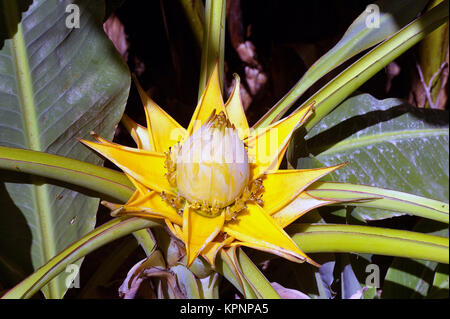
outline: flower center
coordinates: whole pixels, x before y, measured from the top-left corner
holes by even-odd
[[[213,113],[209,120],[180,146],[173,155],[173,160],[176,167],[171,170],[168,166],[168,178],[177,186],[179,194],[188,201],[191,206],[203,215],[212,216],[219,214],[225,208],[236,203],[239,199],[248,185],[249,181],[249,163],[247,153],[244,144],[239,138],[237,131],[230,123],[223,112],[217,116]]]

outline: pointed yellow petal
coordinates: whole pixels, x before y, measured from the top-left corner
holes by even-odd
[[[183,221],[181,216],[177,214],[177,210],[171,206],[160,197],[159,193],[152,191],[144,196],[141,195],[121,207],[121,209],[115,213],[115,215],[126,216],[134,216],[147,218],[152,217],[168,219],[172,222],[181,225]],[[110,208],[112,208],[108,205],[104,205]]]
[[[113,203],[104,200],[100,203],[111,210],[113,215],[114,215],[119,212],[117,211],[119,210],[123,210],[125,205],[126,205],[140,199],[141,197],[145,195],[145,193],[138,189],[132,194],[132,195],[124,206],[124,204]],[[131,177],[127,175],[128,178],[133,181]],[[147,192],[149,191],[146,187],[145,190]]]
[[[111,216],[115,217],[119,216],[138,217],[144,219],[165,219],[166,217],[163,213],[159,212],[154,212],[147,209],[148,210],[142,210],[141,211],[139,207],[128,207],[127,211],[120,210],[116,212],[112,212]]]
[[[106,201],[102,200],[104,201],[101,201],[101,204],[109,209],[114,212],[115,211],[122,209],[124,205],[123,204],[119,204]],[[132,196],[132,197],[136,194],[139,192],[135,192]]]
[[[224,225],[224,231],[239,241],[235,242],[230,245],[241,245],[250,247],[269,252],[278,255],[295,262],[302,262],[309,259],[296,245],[294,242],[276,222],[260,207],[254,204],[248,204],[246,210],[240,212],[234,221],[228,222]]]
[[[204,249],[207,244],[213,240],[223,227],[225,217],[225,213],[213,218],[205,217],[197,213],[187,205],[183,213],[183,236],[186,247],[187,261],[187,266],[189,267],[197,256]]]
[[[158,212],[158,214],[162,214],[166,216],[170,220],[174,223],[182,225],[182,219],[180,215],[178,215],[177,210],[165,201],[161,197],[159,193],[154,191],[150,191],[147,195],[141,196],[133,201],[126,205],[125,210],[126,211],[128,207],[141,207],[154,212]]]
[[[141,183],[139,182],[131,176],[125,173],[125,174],[135,187],[136,188],[136,192],[140,193],[143,196],[149,193],[151,190]],[[133,199],[134,193],[133,196],[129,199],[127,203],[134,201],[136,199]]]
[[[311,109],[312,111],[313,104],[292,114],[286,118],[275,123],[261,130],[257,130],[251,133],[247,140],[247,142],[249,157],[255,160],[255,165],[252,165],[253,178],[257,178],[264,173],[277,170],[280,164],[286,150],[293,131],[295,127],[302,125],[307,118],[312,115]]]
[[[150,151],[155,151],[155,147],[150,143],[153,143],[153,138],[149,137],[149,133],[146,128],[138,124],[125,114],[124,114],[121,120],[122,123],[125,127],[136,143],[139,149],[142,149]]]
[[[173,224],[169,219],[165,219],[165,222],[168,228],[173,235],[177,238],[182,241],[184,240],[182,228],[178,225],[177,224]]]
[[[136,190],[128,200],[126,204],[125,205],[129,205],[128,204],[140,199],[143,195],[144,196],[150,192],[150,190],[127,174],[125,174],[134,185],[136,188]],[[112,211],[115,211],[119,209],[123,209],[124,204],[111,203],[111,202],[106,201],[102,201],[101,204],[107,207]]]
[[[307,187],[316,180],[328,174],[341,167],[346,164],[336,165],[337,166],[314,169],[288,170],[278,170],[277,172],[266,174],[263,179],[264,190],[262,199],[264,203],[263,207],[267,214],[271,215],[276,211],[280,209],[291,201]]]
[[[133,76],[134,81],[142,101],[146,115],[147,123],[147,128],[149,132],[149,137],[153,139],[153,143],[157,152],[163,152],[168,151],[168,149],[187,136],[186,130],[180,125],[168,114],[151,99],[141,87],[136,77]]]
[[[272,217],[283,229],[311,210],[325,205],[336,204],[339,201],[326,200],[322,200],[311,197],[306,192],[302,192],[292,201],[287,205],[281,209],[273,213]]]
[[[165,215],[159,212],[154,212],[144,208],[138,207],[131,207],[106,201],[102,201],[101,204],[111,210],[111,216],[115,217],[120,216],[136,217],[150,219],[155,218],[162,219],[166,219]]]
[[[240,80],[239,76],[235,73],[235,85],[230,97],[228,101],[226,102],[225,107],[227,111],[228,117],[232,124],[234,124],[238,131],[239,136],[242,140],[247,137],[249,133],[249,126],[241,100],[240,93]]]
[[[103,143],[97,143],[80,139],[81,142],[95,150],[111,161],[125,172],[147,187],[155,190],[159,192],[164,191],[170,194],[174,194],[168,181],[165,175],[166,171],[164,164],[165,160],[165,156],[160,153],[152,152],[126,147],[113,143],[107,141],[97,136],[95,137]]]
[[[219,250],[228,245],[235,240],[234,239],[233,237],[228,237],[222,241],[218,241],[214,240],[207,244],[201,254],[209,263],[213,268],[215,265],[215,259]]]
[[[220,85],[218,64],[217,63],[210,77],[207,84],[199,103],[196,108],[192,117],[187,131],[188,131],[189,136],[197,129],[203,125],[210,116],[215,109],[217,115],[218,114],[223,111],[227,115],[223,102]]]

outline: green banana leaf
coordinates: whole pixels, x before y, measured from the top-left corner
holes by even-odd
[[[415,299],[428,297],[431,298],[449,298],[449,292],[448,287],[442,286],[442,283],[448,282],[448,274],[438,273],[438,266],[440,268],[448,265],[438,263],[434,261],[429,261],[400,258],[395,258],[388,269],[383,284],[381,298],[402,298]],[[425,233],[448,238],[449,234],[448,225],[428,220],[420,220],[413,230]],[[439,287],[439,294],[433,292],[433,286]]]
[[[433,284],[428,293],[427,298],[449,298],[449,265],[439,264],[437,267],[434,275]]]
[[[105,10],[104,1],[76,1],[34,0],[22,15],[20,2],[3,0],[0,21],[5,21],[7,33],[0,51],[0,145],[28,149],[66,156],[95,164],[101,164],[99,157],[79,143],[76,138],[86,138],[90,131],[95,131],[108,138],[112,138],[116,126],[122,115],[128,94],[130,83],[129,70],[104,33],[102,26]],[[0,243],[0,280],[6,287],[10,287],[44,264],[67,246],[94,229],[99,199],[86,191],[77,192],[63,187],[65,183],[12,172],[0,171],[0,232],[2,236]],[[42,290],[47,298],[61,298],[67,290],[66,280],[71,273],[63,273]],[[76,22],[77,10],[67,6],[75,3],[79,11],[79,28]]]

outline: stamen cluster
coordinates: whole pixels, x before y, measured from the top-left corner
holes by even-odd
[[[162,198],[179,211],[181,211],[186,203],[199,214],[210,217],[214,217],[224,212],[227,220],[233,219],[238,212],[246,208],[246,202],[253,201],[262,204],[261,195],[263,188],[261,179],[257,179],[249,185],[249,163],[246,149],[244,143],[240,140],[237,132],[224,113],[217,114],[213,112],[207,122],[189,137],[182,145],[177,145],[166,153],[165,165],[167,170],[166,177],[177,192],[177,196],[170,196],[166,194],[161,194]]]

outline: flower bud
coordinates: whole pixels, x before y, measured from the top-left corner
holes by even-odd
[[[181,147],[178,153],[176,161],[176,181],[179,192],[182,196],[192,203],[200,203],[209,207],[222,208],[232,204],[242,193],[249,181],[249,166],[247,152],[243,143],[240,139],[236,129],[230,125],[224,114],[219,114],[189,137]]]

